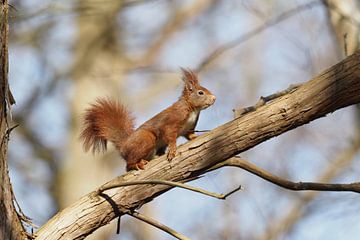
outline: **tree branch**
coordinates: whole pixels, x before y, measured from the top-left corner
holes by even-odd
[[[233,157],[222,162],[217,164],[209,169],[208,171],[210,171],[226,166],[238,167],[251,173],[261,178],[274,184],[289,190],[298,191],[308,190],[323,191],[349,191],[353,192],[360,193],[360,182],[356,182],[347,184],[332,184],[326,183],[304,182],[293,182],[274,175],[267,171],[258,167],[255,165],[245,160],[238,157]]]
[[[0,3],[0,137],[1,141],[0,146],[0,211],[0,239],[29,239],[23,226],[21,220],[25,220],[25,218],[20,209],[19,208],[20,213],[17,213],[14,201],[15,197],[10,180],[7,159],[9,135],[13,128],[9,128],[9,115],[11,115],[11,105],[15,103],[15,101],[9,87],[8,76],[8,47],[9,27],[8,20],[9,6],[7,0],[1,0]]]
[[[295,228],[298,223],[300,219],[304,219],[310,214],[314,212],[314,209],[308,208],[309,204],[310,204],[319,196],[320,192],[316,191],[310,191],[302,194],[301,198],[294,199],[294,201],[290,204],[293,206],[289,206],[280,218],[275,220],[272,224],[268,225],[264,233],[261,234],[260,237],[256,237],[257,240],[278,239],[280,235],[281,237],[285,237]],[[345,173],[347,168],[351,167],[352,163],[355,161],[355,157],[358,153],[360,149],[360,134],[358,132],[353,140],[352,139],[353,144],[349,145],[344,149],[336,156],[332,156],[333,158],[331,164],[327,164],[324,169],[323,168],[315,180],[318,182],[329,182]]]
[[[169,185],[167,186],[177,187],[185,189],[212,197],[224,200],[230,195],[239,190],[241,190],[241,186],[240,186],[225,194],[220,194],[212,192],[185,184],[177,182],[162,180],[137,180],[139,181],[118,182],[113,182],[106,184],[102,186],[98,189],[98,194],[110,189],[135,185],[156,184]]]
[[[127,214],[133,217],[151,225],[173,236],[178,239],[183,240],[189,240],[191,239],[187,237],[165,225],[149,217],[143,215],[138,212],[134,211],[132,212],[128,212]]]
[[[251,148],[273,137],[324,116],[341,108],[360,102],[360,50],[294,90],[260,107],[254,111],[233,120],[178,147],[176,156],[170,164],[164,155],[149,162],[145,171],[132,171],[116,178],[107,183],[155,179],[179,182],[185,182],[204,173],[214,165]],[[113,219],[119,216],[105,198],[94,197],[96,191],[88,194],[57,214],[37,231],[37,239],[46,239],[50,237],[56,239],[82,239],[100,227],[107,224]],[[107,194],[118,207],[133,210],[140,207],[154,198],[172,188],[171,186],[161,185],[144,186],[140,185],[136,185],[123,188],[109,189]]]

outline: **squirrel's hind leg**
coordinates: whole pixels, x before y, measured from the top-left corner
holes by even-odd
[[[127,163],[127,168],[126,166],[127,171],[134,170],[143,170],[149,159],[150,160],[154,153],[156,145],[156,139],[155,135],[151,132],[146,130],[138,130],[132,134],[128,140],[123,148],[123,155]]]

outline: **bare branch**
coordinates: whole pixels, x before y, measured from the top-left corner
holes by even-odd
[[[159,36],[151,46],[144,56],[141,59],[139,64],[137,64],[136,68],[150,65],[156,58],[161,51],[163,47],[176,32],[180,31],[183,26],[188,22],[199,16],[204,11],[213,3],[213,0],[203,0],[199,1],[196,1],[189,7],[182,8],[178,10],[173,14],[171,19],[168,22],[163,28]]]
[[[264,234],[257,238],[258,240],[277,239],[281,236],[286,236],[286,234],[290,233],[292,229],[294,229],[299,220],[314,211],[305,207],[307,206],[318,197],[320,192],[316,191],[310,191],[303,194],[301,198],[297,198],[293,203],[293,205],[288,208],[286,214],[279,219],[273,222],[273,224],[269,225],[267,229]],[[349,168],[354,160],[360,148],[360,134],[357,134],[352,144],[338,154],[331,163],[326,166],[317,178],[317,182],[329,182],[344,173],[345,169]]]
[[[226,166],[238,167],[247,171],[261,178],[274,184],[289,190],[298,191],[308,190],[323,191],[348,191],[360,193],[360,182],[356,182],[347,184],[334,184],[326,183],[304,182],[293,182],[274,175],[267,171],[258,167],[255,165],[245,160],[238,157],[233,157],[222,162],[217,164],[208,170],[210,171]]]
[[[134,212],[129,211],[131,212],[127,212],[127,214],[133,217],[151,225],[173,236],[178,239],[183,240],[189,240],[191,239],[187,237],[165,225],[151,218],[141,214],[139,212],[133,211]]]
[[[239,190],[241,190],[241,186],[238,187],[228,193],[224,194],[220,194],[212,192],[199,188],[187,185],[187,184],[177,182],[162,180],[138,180],[140,181],[119,182],[112,182],[104,185],[98,189],[98,194],[99,194],[107,190],[120,187],[124,187],[134,185],[155,184],[161,184],[186,189],[195,192],[200,193],[205,195],[223,200],[224,200],[230,195]]]

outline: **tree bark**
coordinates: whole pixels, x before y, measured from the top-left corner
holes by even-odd
[[[133,171],[114,179],[108,183],[152,179],[156,179],[185,182],[203,174],[207,169],[218,163],[255,146],[271,138],[333,112],[338,109],[360,102],[360,50],[299,87],[293,91],[270,102],[254,111],[233,120],[179,147],[177,151],[177,155],[170,164],[165,157],[156,158],[148,164],[145,171]],[[162,185],[137,185],[108,190],[100,196],[95,191],[86,195],[70,206],[57,214],[42,227],[37,233],[37,239],[82,239],[118,216],[123,215],[126,211],[135,209],[150,201],[155,197],[171,189],[171,187]]]
[[[8,14],[9,6],[7,0],[1,0],[0,27],[1,27],[0,44],[0,99],[1,102],[0,107],[0,133],[1,137],[0,154],[0,233],[0,239],[27,239],[26,233],[23,227],[19,216],[14,205],[14,196],[8,173],[7,154],[9,135],[11,130],[9,129],[8,116],[9,107],[15,102],[10,92],[8,82],[8,35],[9,31],[8,20]]]

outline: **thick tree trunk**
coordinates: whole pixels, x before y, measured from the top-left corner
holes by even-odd
[[[1,138],[0,153],[0,239],[26,239],[27,236],[14,206],[14,197],[8,173],[7,156],[7,152],[10,129],[7,117],[10,105],[15,103],[9,90],[8,79],[8,34],[9,30],[8,23],[8,9],[9,9],[7,0],[2,0],[0,7],[1,7],[0,24],[1,29],[0,42],[0,97],[1,104],[0,105],[0,134]]]
[[[360,102],[360,51],[357,52],[291,92],[270,102],[254,111],[233,120],[194,140],[179,147],[175,158],[170,164],[163,156],[148,163],[146,171],[133,171],[117,178],[110,182],[156,179],[176,181],[187,181],[204,173],[207,169],[215,164],[255,146],[260,143],[339,109]],[[123,215],[125,211],[137,208],[170,189],[172,187],[161,185],[137,185],[108,190],[103,196],[98,196],[96,192],[90,193],[56,215],[37,232],[37,239],[82,239],[100,227],[106,224],[119,215]]]

